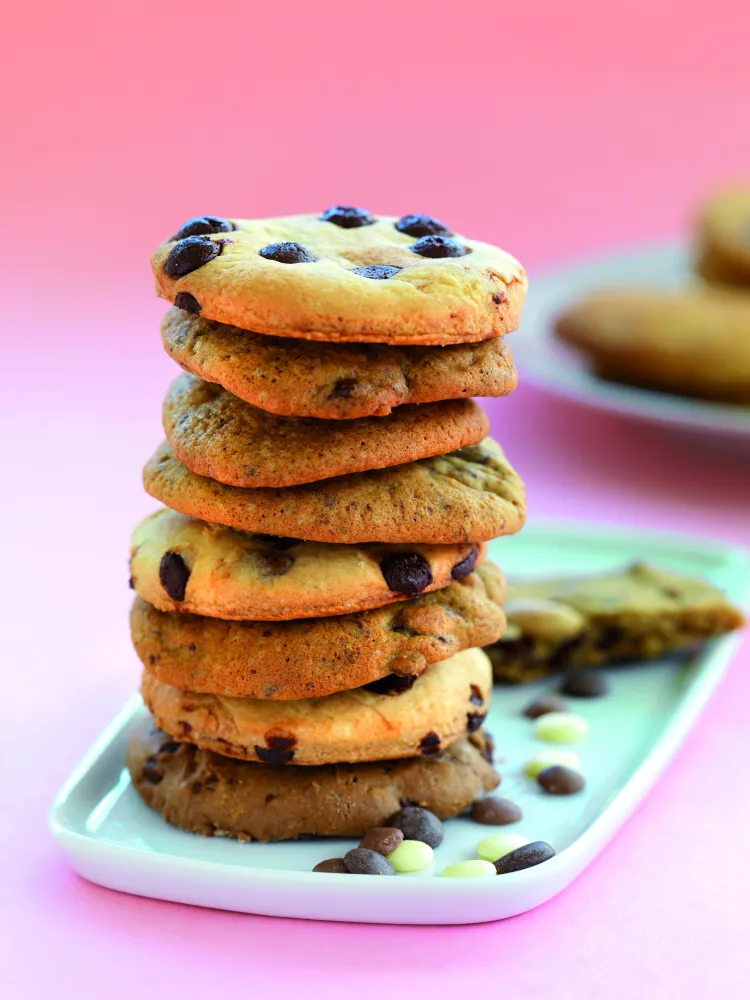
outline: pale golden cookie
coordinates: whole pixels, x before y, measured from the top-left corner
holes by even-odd
[[[439,754],[396,761],[358,764],[329,764],[318,767],[274,766],[236,760],[184,743],[174,742],[148,719],[134,729],[127,746],[127,763],[135,789],[143,801],[176,827],[205,836],[225,836],[245,841],[271,841],[313,836],[360,837],[368,830],[382,825],[406,802],[424,807],[444,820],[460,814],[481,796],[497,787],[501,779],[492,767],[492,741],[483,730],[460,739]]]
[[[435,347],[395,347],[377,344],[335,344],[261,335],[199,317],[177,307],[167,311],[161,325],[165,351],[183,368],[208,381],[219,383],[233,394],[262,409],[281,415],[341,420],[386,415],[396,406],[479,396],[507,396],[515,389],[518,377],[505,338],[494,338],[476,343]]]
[[[238,487],[280,487],[300,485],[334,477],[398,465],[444,453],[481,441],[489,431],[489,418],[473,400],[457,400],[397,408],[390,416],[365,418],[349,421],[330,421],[273,415],[240,399],[218,385],[182,373],[169,389],[163,408],[164,431],[175,455],[192,472]]]
[[[482,541],[519,531],[525,521],[525,492],[520,478],[492,438],[450,454],[392,468],[345,476],[319,483],[282,489],[230,487],[191,472],[177,460],[167,445],[161,445],[144,469],[144,485],[147,492],[168,506],[187,515],[249,531],[306,538],[310,540],[354,544],[362,542],[433,542],[447,545],[465,541]]]
[[[160,246],[151,259],[158,295],[196,314],[262,334],[326,341],[378,342],[394,344],[443,344],[479,341],[517,329],[527,285],[525,271],[513,257],[497,247],[459,236],[429,235],[418,238],[397,228],[398,218],[382,215],[368,224],[347,228],[314,214],[257,220],[215,220],[202,226],[194,220]]]
[[[697,271],[708,281],[748,287],[750,283],[750,181],[715,192],[702,207],[698,223],[697,246]]]
[[[339,691],[370,684],[381,692],[406,690],[430,664],[447,658],[464,649],[486,645],[500,639],[506,622],[501,605],[506,587],[503,575],[494,564],[487,562],[477,571],[441,590],[401,603],[356,614],[282,622],[227,621],[208,617],[159,611],[137,597],[130,616],[132,641],[144,666],[162,682],[187,691],[215,693],[232,697],[288,700],[325,696]]]
[[[492,685],[492,668],[486,654],[480,649],[468,649],[432,666],[418,678],[410,689],[398,695],[379,694],[360,687],[321,698],[288,701],[227,698],[213,694],[191,693],[163,684],[145,670],[140,691],[158,726],[174,738],[230,757],[272,764],[316,765],[325,763],[378,761],[435,754],[463,735],[479,730],[488,709]]]
[[[423,544],[392,546],[375,544],[359,546],[306,542],[291,538],[261,536],[191,518],[163,507],[140,523],[135,529],[131,545],[131,579],[134,589],[144,600],[163,611],[180,611],[227,619],[273,621],[343,614],[382,606],[436,590],[468,575],[486,556],[486,544],[427,545]]]

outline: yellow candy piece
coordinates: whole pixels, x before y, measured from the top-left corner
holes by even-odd
[[[397,873],[405,873],[423,870],[431,865],[433,861],[433,849],[427,844],[420,841],[410,840],[405,840],[387,856],[387,860],[392,864]]]
[[[496,871],[493,865],[489,861],[483,860],[469,860],[452,864],[444,869],[441,874],[444,877],[474,877],[496,875]]]
[[[575,743],[580,741],[588,734],[589,728],[588,722],[582,717],[568,712],[550,712],[539,717],[534,724],[534,733],[537,738],[546,742],[559,743]]]
[[[580,768],[580,761],[576,754],[567,751],[549,750],[537,755],[526,762],[523,769],[526,776],[535,780],[542,771],[552,766],[558,765],[570,768],[574,770]]]
[[[529,843],[528,839],[521,834],[511,833],[501,833],[486,837],[478,844],[477,851],[480,858],[490,862],[494,862],[506,854]]]

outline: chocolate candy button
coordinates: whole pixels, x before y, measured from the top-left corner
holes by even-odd
[[[543,770],[537,777],[537,782],[548,793],[554,795],[568,795],[577,793],[585,787],[585,780],[579,772],[564,766],[556,765]]]
[[[323,221],[330,222],[342,228],[357,228],[373,224],[375,220],[371,213],[366,210],[358,207],[337,205],[326,210],[321,217]]]
[[[520,821],[522,817],[522,811],[514,802],[502,797],[496,796],[482,799],[474,804],[471,811],[471,818],[476,822],[486,825],[507,825]]]
[[[568,706],[564,699],[556,695],[552,694],[534,700],[527,705],[523,711],[523,715],[527,718],[531,719],[535,719],[543,715],[554,712],[564,712],[568,711]]]
[[[231,231],[235,228],[232,223],[220,217],[210,216],[209,215],[190,218],[174,236],[173,240],[181,240],[193,235],[206,235]]]
[[[444,830],[442,822],[432,812],[417,806],[406,806],[389,818],[388,825],[395,827],[403,832],[405,838],[411,840],[417,840],[427,844],[432,848],[436,848],[443,842]]]
[[[315,261],[315,258],[307,248],[300,244],[295,242],[281,242],[268,245],[262,248],[258,253],[266,259],[286,264],[307,263]]]
[[[554,857],[555,851],[550,845],[542,841],[537,841],[518,848],[506,854],[493,863],[497,874],[503,874],[521,870],[538,865]]]
[[[359,847],[373,851],[385,856],[393,852],[404,840],[404,835],[402,831],[395,827],[378,827],[368,831],[360,842]]]
[[[470,252],[469,248],[451,239],[437,235],[429,235],[418,239],[410,248],[414,253],[427,258],[444,258],[464,256]]]
[[[569,673],[561,686],[560,691],[572,697],[589,698],[601,697],[608,693],[608,685],[605,677],[596,671],[586,670],[574,670]]]
[[[446,225],[436,218],[421,214],[412,214],[401,217],[394,226],[398,231],[414,237],[421,237],[433,235],[449,237],[453,234]]]
[[[213,241],[208,236],[194,235],[181,240],[172,247],[164,265],[165,273],[171,277],[180,277],[188,274],[207,264],[222,252],[222,241]]]
[[[315,872],[336,873],[345,874],[349,873],[343,858],[332,858],[321,862],[312,869]]]
[[[356,848],[347,852],[344,858],[344,863],[349,873],[361,875],[395,875],[395,869],[385,857],[375,851],[364,848]]]
[[[353,273],[366,278],[377,280],[384,280],[392,277],[402,269],[391,265],[370,265],[351,269]]]
[[[190,571],[183,559],[178,553],[168,551],[163,556],[160,563],[159,574],[160,581],[169,597],[176,602],[182,602],[185,597],[186,588],[190,575]]]
[[[433,581],[433,576],[429,563],[420,555],[416,553],[393,553],[382,562],[380,567],[388,587],[393,591],[411,597],[419,596]]]

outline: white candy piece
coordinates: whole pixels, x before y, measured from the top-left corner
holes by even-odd
[[[580,768],[580,762],[578,756],[572,752],[559,750],[547,750],[535,756],[525,763],[523,770],[526,776],[535,780],[542,771],[552,766],[559,765],[576,770]]]
[[[474,877],[496,875],[497,873],[494,865],[485,860],[469,860],[455,863],[445,868],[441,874],[444,877]]]
[[[477,845],[477,852],[480,858],[490,862],[494,862],[506,854],[529,843],[528,839],[521,834],[513,833],[501,833],[486,837]]]
[[[581,716],[568,712],[550,712],[539,717],[534,723],[534,733],[537,738],[546,742],[566,744],[579,742],[587,736],[589,729],[588,722]]]

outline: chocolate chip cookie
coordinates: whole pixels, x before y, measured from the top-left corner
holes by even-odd
[[[354,473],[393,466],[441,454],[481,441],[489,431],[489,418],[473,400],[455,400],[399,408],[386,417],[373,417],[347,421],[330,421],[273,415],[244,401],[217,385],[183,373],[169,389],[163,406],[163,422],[167,439],[177,459],[194,473],[237,487],[282,487],[298,485]]]
[[[443,660],[464,649],[486,645],[500,638],[506,622],[501,606],[505,589],[504,577],[497,567],[487,561],[479,570],[445,588],[402,603],[356,614],[285,622],[228,621],[187,614],[162,612],[136,597],[130,616],[132,641],[144,666],[162,682],[192,692],[213,692],[229,697],[289,700],[323,696],[354,687],[372,686],[372,690],[395,694],[407,689],[430,664]]]
[[[640,562],[624,570],[606,574],[509,583],[505,609],[509,625],[502,639],[487,649],[498,681],[528,682],[559,671],[631,660],[651,659],[742,626],[743,615],[728,602],[720,590],[704,580],[671,573]]]
[[[368,222],[352,226],[339,224],[350,208],[338,205],[324,213],[257,220],[202,218],[190,220],[158,248],[151,261],[158,294],[184,310],[257,333],[313,340],[433,345],[480,341],[516,330],[528,282],[523,268],[512,256],[491,245],[444,231],[415,236],[413,228],[401,218],[364,214]]]
[[[343,614],[379,607],[436,590],[468,575],[483,562],[487,547],[482,543],[349,546],[301,541],[297,539],[253,534],[197,520],[163,507],[136,526],[131,545],[131,578],[134,589],[144,600],[163,611],[179,611],[227,619],[275,621]]]
[[[407,802],[423,806],[443,820],[458,815],[484,794],[496,788],[501,780],[491,765],[491,740],[482,730],[460,739],[438,754],[398,761],[357,764],[330,764],[318,767],[274,766],[231,759],[187,743],[177,743],[146,719],[132,732],[127,749],[127,763],[135,789],[144,801],[175,827],[206,836],[226,836],[245,841],[270,841],[312,836],[358,837],[384,823]]]
[[[714,193],[702,207],[698,223],[697,270],[707,281],[740,286],[746,289],[750,286],[750,183],[733,186]]]
[[[187,692],[158,681],[149,671],[144,671],[141,693],[158,726],[174,738],[231,757],[278,765],[284,764],[315,765],[327,763],[377,761],[435,754],[463,735],[479,730],[487,713],[492,684],[492,668],[483,650],[471,648],[430,666],[407,690],[395,695],[364,688],[343,691],[320,698],[287,701],[228,698],[215,694]]]
[[[478,343],[437,347],[394,347],[376,344],[334,344],[261,335],[206,319],[173,307],[162,320],[162,338],[167,353],[183,368],[208,381],[218,383],[243,400],[266,411],[280,415],[339,420],[388,415],[395,406],[478,396],[507,396],[515,389],[518,377],[505,338],[492,338]]]
[[[162,445],[144,468],[144,487],[152,496],[181,513],[244,530],[325,542],[357,543],[367,542],[452,544],[481,541],[520,530],[526,517],[524,485],[495,442],[488,439],[450,454],[377,471],[361,473],[299,487],[246,489],[228,486],[191,472],[176,459],[168,445]]]

